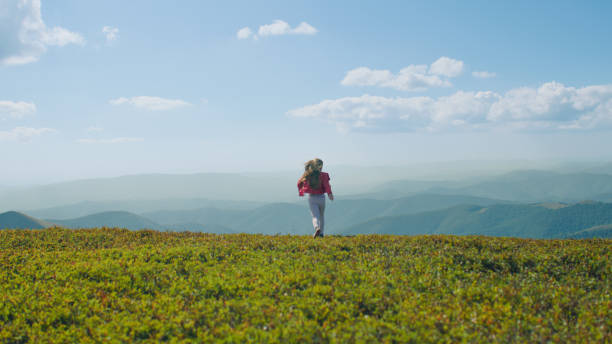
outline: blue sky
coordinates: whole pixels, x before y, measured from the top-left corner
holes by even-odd
[[[151,1],[0,0],[0,184],[39,182],[141,173],[184,173],[210,171],[236,172],[299,169],[302,162],[318,155],[329,164],[405,164],[417,162],[477,159],[515,159],[612,160],[612,69],[611,22],[612,4],[608,1],[469,1],[394,1],[357,3],[348,1],[183,1],[179,2]]]

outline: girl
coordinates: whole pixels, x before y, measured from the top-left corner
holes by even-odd
[[[321,171],[323,164],[321,159],[316,158],[305,163],[305,171],[301,178],[298,181],[297,185],[299,193],[299,196],[304,196],[304,192],[309,194],[308,200],[310,209],[313,219],[312,221],[315,232],[313,236],[315,239],[317,236],[324,237],[324,221],[325,199],[325,193],[327,193],[330,200],[333,201],[334,199],[329,182],[330,179],[329,174]]]

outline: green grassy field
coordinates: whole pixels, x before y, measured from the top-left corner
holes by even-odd
[[[219,235],[109,229],[83,230],[47,229],[49,230],[0,230],[0,343],[79,342],[212,342],[437,342],[609,342],[612,335],[611,262],[612,240],[530,240],[506,238],[442,236],[385,236],[327,237],[321,240],[297,236]]]

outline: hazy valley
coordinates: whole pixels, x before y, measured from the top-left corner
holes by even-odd
[[[371,233],[412,235],[421,234],[468,234],[544,238],[589,237],[609,237],[612,220],[612,179],[609,166],[604,165],[565,172],[542,170],[519,170],[485,176],[473,176],[455,180],[446,179],[436,180],[392,179],[401,170],[381,168],[381,174],[388,177],[377,182],[374,173],[368,172],[371,179],[361,181],[360,187],[350,187],[359,184],[358,179],[332,177],[332,182],[338,179],[338,187],[333,183],[337,201],[327,201],[326,222],[327,233],[347,235]],[[0,190],[0,203],[6,211],[19,211],[0,217],[0,228],[41,228],[55,225],[70,228],[112,227],[220,233],[309,234],[313,231],[306,201],[297,197],[294,182],[288,174],[278,173],[268,177],[257,175],[215,174],[130,176],[69,182],[19,189]]]

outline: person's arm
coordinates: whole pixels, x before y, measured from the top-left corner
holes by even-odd
[[[334,198],[329,181],[330,179],[328,174],[326,174],[326,178],[323,179],[323,184],[324,192],[328,194],[329,199],[333,201],[334,199]]]
[[[301,179],[299,179],[297,184],[299,195],[300,197],[304,196],[304,193],[302,189],[303,184],[303,180]]]

